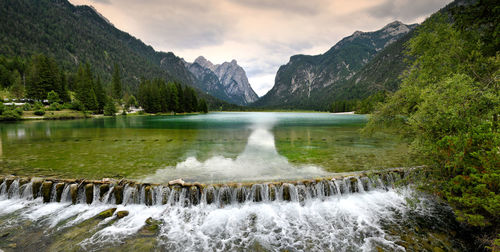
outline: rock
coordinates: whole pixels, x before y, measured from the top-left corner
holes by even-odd
[[[276,188],[274,184],[269,184],[269,200],[272,201],[276,200],[276,192],[275,190]]]
[[[152,190],[151,186],[147,186],[144,188],[145,194],[145,204],[149,206],[152,205]]]
[[[104,195],[108,192],[110,188],[109,184],[103,184],[101,185],[100,186],[99,195],[100,199],[102,199]]]
[[[78,185],[76,184],[71,184],[70,187],[70,194],[72,202],[72,204],[76,204],[77,203],[78,195]]]
[[[118,219],[124,218],[125,217],[129,215],[129,212],[125,210],[120,211],[116,212],[116,215]]]
[[[55,185],[56,193],[56,201],[59,202],[61,201],[62,192],[63,192],[65,185],[65,183],[58,183]]]
[[[86,201],[87,204],[91,204],[93,200],[93,190],[94,192],[93,187],[94,185],[91,183],[87,184],[86,184],[84,188],[85,191]]]
[[[43,183],[43,179],[41,178],[32,178],[32,184],[33,198],[34,198],[38,197],[42,183]]]
[[[238,186],[236,189],[236,198],[239,203],[244,203],[246,199],[245,196],[246,198],[245,192],[245,188],[241,186]]]
[[[10,186],[14,181],[14,178],[8,178],[6,179],[5,179],[7,192],[9,190]]]
[[[150,217],[145,221],[146,225],[138,232],[142,235],[145,236],[155,236],[158,231],[159,231],[161,223],[162,223],[161,221],[153,219],[154,218]]]
[[[181,179],[178,179],[170,181],[169,180],[168,185],[180,185],[182,186],[186,183]]]
[[[123,202],[123,186],[120,186],[118,185],[114,187],[114,193],[116,204],[122,204]]]
[[[210,186],[206,190],[206,203],[208,204],[212,204],[214,202],[215,196],[215,188]]]
[[[262,197],[262,185],[254,185],[255,187],[253,198],[253,201],[256,202],[261,202],[263,200]]]
[[[96,216],[96,218],[101,219],[105,219],[110,217],[113,216],[113,215],[117,208],[110,208],[112,209],[108,209],[100,213]]]
[[[282,196],[284,201],[289,201],[291,200],[289,184],[285,183],[282,186],[283,195]]]
[[[199,187],[193,186],[192,185],[189,189],[189,196],[191,204],[196,205],[200,204],[199,203],[200,196],[200,192],[198,188]]]
[[[6,233],[5,233],[1,235],[0,234],[0,238],[5,238],[11,234],[8,232]]]
[[[46,181],[42,183],[41,190],[42,195],[43,199],[43,202],[46,203],[50,202],[51,195],[51,191],[53,182],[49,181]]]

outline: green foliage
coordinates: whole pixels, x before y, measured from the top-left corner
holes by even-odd
[[[3,113],[6,109],[5,105],[1,102],[0,103],[0,115],[4,114]]]
[[[38,116],[42,116],[45,115],[45,110],[43,109],[38,109],[40,110],[36,110],[35,109],[34,114]]]
[[[386,103],[379,106],[376,113],[371,117],[366,129],[367,132],[382,128],[392,128],[407,136],[412,142],[412,147],[420,160],[428,164],[434,172],[430,180],[424,182],[453,206],[459,220],[474,226],[498,228],[500,217],[500,148],[500,134],[498,130],[498,115],[500,111],[499,77],[500,73],[500,54],[490,55],[491,41],[483,39],[482,30],[470,28],[476,26],[462,26],[450,24],[447,17],[442,15],[434,15],[419,28],[416,36],[408,42],[409,54],[415,59],[402,82],[400,89],[388,98]],[[455,20],[462,20],[462,7],[453,10]],[[490,17],[477,16],[473,19],[481,23]],[[478,2],[480,7],[485,2]]]
[[[104,108],[104,115],[107,116],[114,116],[117,112],[117,111],[116,107],[113,101],[113,99],[109,98],[105,99],[107,100],[106,104]]]
[[[60,103],[54,102],[55,103],[51,103],[48,110],[51,111],[60,111],[62,109],[62,105]]]
[[[23,84],[21,78],[21,76],[18,70],[14,70],[12,74],[12,85],[10,89],[15,98],[20,99],[24,97],[25,93],[24,85]]]
[[[121,99],[122,97],[122,84],[119,69],[117,65],[115,63],[112,78],[113,97],[113,98],[117,99]]]
[[[0,121],[16,121],[21,119],[21,115],[14,109],[8,109],[4,110],[0,117]]]
[[[28,111],[32,110],[32,106],[28,103],[26,103],[23,105],[23,109],[24,111]]]
[[[93,74],[88,63],[84,66],[80,66],[77,73],[75,81],[76,91],[76,98],[80,101],[83,106],[83,110],[97,110],[98,106],[97,99],[94,90],[94,85]]]
[[[61,101],[58,94],[53,90],[51,91],[47,94],[47,99],[50,104],[57,103],[59,103]]]
[[[137,107],[138,105],[137,101],[135,97],[136,96],[130,95],[125,105],[126,110],[127,110],[131,107],[134,106],[132,107]]]
[[[208,107],[206,101],[203,99],[201,99],[199,103],[199,106],[198,111],[202,112],[203,113],[208,113]]]

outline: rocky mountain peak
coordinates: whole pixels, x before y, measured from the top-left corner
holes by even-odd
[[[189,69],[206,87],[201,89],[209,91],[219,89],[223,89],[225,94],[229,99],[224,99],[230,102],[241,105],[245,105],[256,101],[258,97],[250,85],[244,69],[238,65],[236,60],[234,59],[230,62],[223,62],[225,63],[215,65],[211,62],[202,56],[199,56],[193,63],[195,63],[205,70],[203,71],[195,67],[188,67]],[[220,93],[217,97],[224,98]],[[215,88],[219,86],[223,88]],[[211,76],[216,76],[215,79]]]
[[[194,63],[196,63],[205,68],[209,69],[213,71],[215,71],[215,70],[217,66],[215,65],[204,57],[202,56],[200,56],[195,59]]]

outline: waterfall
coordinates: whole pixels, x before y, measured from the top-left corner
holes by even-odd
[[[260,202],[287,201],[303,203],[312,199],[324,200],[328,198],[358,193],[363,193],[378,190],[386,191],[402,178],[400,169],[371,175],[357,175],[327,179],[310,180],[287,182],[278,182],[238,184],[206,185],[197,184],[157,185],[144,183],[130,182],[119,184],[110,182],[106,183],[98,181],[63,181],[52,179],[45,180],[41,179],[7,178],[2,179],[0,186],[0,198],[20,198],[31,200],[42,197],[44,202],[69,202],[80,204],[102,205],[106,204],[129,205],[164,205],[188,207],[201,204],[223,207],[251,202],[260,203]]]

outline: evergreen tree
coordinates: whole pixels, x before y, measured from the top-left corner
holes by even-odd
[[[208,107],[206,102],[205,99],[201,99],[199,103],[199,106],[198,111],[205,113],[208,113]]]
[[[122,97],[122,86],[120,74],[118,67],[118,66],[115,62],[114,67],[114,71],[112,77],[112,78],[113,98],[117,99],[121,99]]]
[[[177,86],[173,83],[169,82],[167,86],[167,101],[168,107],[167,111],[172,111],[176,112],[179,111],[179,100]]]
[[[87,63],[85,67],[81,66],[79,67],[76,78],[76,97],[83,105],[85,110],[95,110],[97,107],[97,101],[95,93],[93,87],[93,80],[92,73],[90,69],[90,65]]]
[[[21,79],[20,73],[16,70],[15,69],[12,75],[13,83],[11,87],[11,91],[15,98],[20,99],[24,97],[25,91],[24,86]]]
[[[64,102],[70,102],[71,100],[71,98],[68,89],[68,80],[66,75],[62,70],[60,73],[60,87],[59,96],[63,103]]]
[[[94,91],[96,98],[97,105],[97,109],[96,112],[100,114],[101,112],[102,114],[107,101],[106,100],[107,98],[101,82],[100,76],[97,76],[97,80],[94,83]]]

